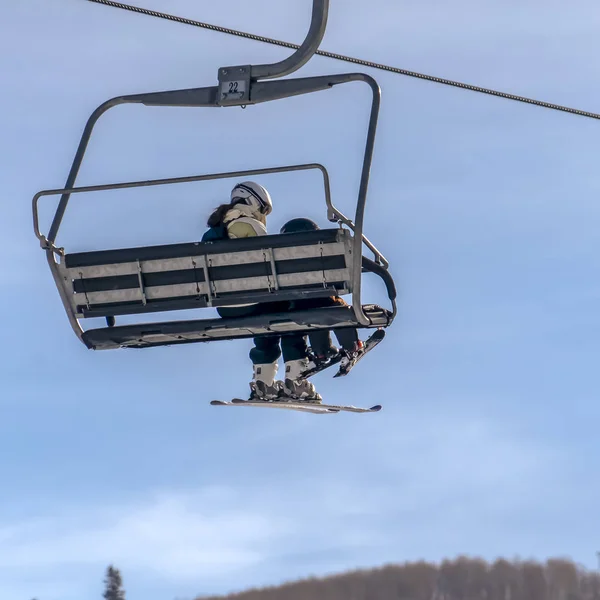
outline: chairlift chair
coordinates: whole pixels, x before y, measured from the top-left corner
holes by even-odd
[[[45,255],[73,331],[88,349],[144,348],[176,344],[228,340],[287,333],[309,333],[315,330],[350,327],[380,329],[391,325],[396,315],[396,291],[387,260],[363,234],[364,212],[380,102],[380,88],[374,79],[366,74],[356,73],[266,81],[288,75],[304,65],[318,48],[325,31],[330,0],[314,0],[311,25],[304,43],[288,58],[276,64],[235,66],[218,69],[218,86],[114,97],[98,107],[88,119],[64,188],[39,191],[33,198],[33,228]],[[151,106],[192,107],[220,107],[245,106],[323,90],[349,82],[365,82],[372,91],[372,102],[355,217],[350,220],[332,204],[328,172],[324,166],[316,163],[174,178],[80,187],[74,186],[94,125],[106,111],[118,105],[136,103]],[[305,170],[314,169],[322,172],[328,220],[338,226],[322,230],[211,242],[201,242],[69,253],[55,243],[68,202],[73,194]],[[324,297],[351,294],[351,307],[340,306],[245,317],[179,320],[116,325],[119,315],[148,315],[152,313]],[[362,272],[371,271],[383,279],[391,305],[389,310],[373,304],[361,304]],[[60,201],[47,235],[40,232],[38,209],[40,197],[60,195]],[[106,318],[106,326],[83,329],[83,319]],[[362,256],[363,244],[373,253],[373,260]]]

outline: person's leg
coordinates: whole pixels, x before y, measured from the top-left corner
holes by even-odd
[[[356,328],[341,328],[334,330],[334,332],[342,348],[342,356],[340,362],[340,369],[343,370],[356,360],[360,356],[364,350],[364,344],[360,339]]]
[[[345,356],[342,359],[342,364],[355,356],[361,352],[364,346],[363,342],[360,339],[356,328],[334,328],[333,331]],[[347,308],[351,308],[349,304],[340,297],[334,297],[332,300],[336,306],[342,306]]]
[[[330,330],[316,330],[308,335],[312,352],[316,357],[318,361],[324,361],[336,356],[338,352],[337,348],[333,345]],[[324,298],[317,298],[294,301],[294,307],[298,310],[307,310],[330,307],[338,305],[338,300],[334,297],[328,297]],[[340,298],[340,302],[345,302]]]
[[[312,350],[319,361],[327,360],[337,355],[339,351],[332,343],[331,332],[328,330],[321,330],[313,332],[309,336]],[[356,328],[339,328],[333,330],[340,346],[347,353],[359,352],[362,348],[362,343],[359,338]],[[306,301],[303,307],[307,309],[338,306],[349,308],[349,305],[340,297],[330,297],[330,298],[310,300]]]
[[[351,352],[356,350],[358,345],[360,341],[357,329],[355,328],[340,328],[334,330],[335,335],[341,347],[345,350]]]
[[[250,351],[249,355],[253,365],[253,377],[250,383],[251,393],[250,399],[272,400],[281,395],[282,382],[277,382],[275,378],[278,368],[277,362],[281,354],[279,343],[281,338],[277,335],[254,337],[254,346]],[[218,307],[217,312],[223,318],[234,318],[264,314],[274,307],[256,304],[248,306]]]
[[[282,383],[275,380],[278,368],[278,360],[281,355],[280,343],[280,337],[276,335],[271,336],[254,337],[254,346],[250,351],[249,355],[253,365],[253,379],[250,384],[251,392],[251,399],[256,398],[262,400],[273,400],[281,396]]]
[[[283,391],[286,397],[293,399],[314,402],[320,402],[321,398],[317,393],[313,384],[303,377],[303,373],[309,369],[308,349],[306,341],[306,336],[297,334],[287,334],[282,336],[281,344],[285,366],[285,377]]]
[[[322,362],[330,359],[338,354],[338,350],[333,344],[331,334],[329,330],[318,330],[309,334],[310,345],[313,353],[319,362]]]
[[[253,338],[254,344],[254,348],[251,349],[249,355],[253,364],[265,364],[276,363],[281,355],[280,342],[280,335],[267,335]]]

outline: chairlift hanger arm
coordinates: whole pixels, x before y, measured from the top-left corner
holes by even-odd
[[[352,304],[357,321],[367,327],[372,323],[370,318],[365,314],[361,301],[362,279],[362,262],[357,258],[362,255],[364,216],[371,167],[374,149],[381,97],[381,91],[375,79],[367,74],[355,74],[354,80],[363,81],[370,86],[372,93],[372,101],[366,140],[365,150],[361,175],[354,227],[354,248],[355,258],[353,268],[353,279],[355,283],[352,295]]]
[[[318,49],[325,33],[328,18],[329,0],[313,0],[312,15],[310,27],[307,35],[304,41],[296,51],[289,57],[277,63],[272,64],[256,65],[251,67],[251,77],[253,80],[283,77],[290,74],[299,69],[310,60]]]
[[[330,89],[336,85],[357,81],[367,81],[367,76],[360,73],[342,74],[288,79],[279,81],[257,82],[252,83],[249,98],[245,100],[240,100],[235,103],[242,105],[252,105]],[[221,105],[217,97],[220,87],[207,87],[149,93],[123,97],[120,103],[139,103],[149,106],[194,107],[215,107]]]
[[[328,18],[329,0],[313,0],[313,5],[311,23],[308,33],[304,41],[291,56],[277,63],[260,65],[240,65],[220,68],[218,72],[219,89],[218,94],[218,105],[225,106],[247,105],[254,102],[258,80],[280,78],[295,72],[308,62],[317,51],[325,33]]]

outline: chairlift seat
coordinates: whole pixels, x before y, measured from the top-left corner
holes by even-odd
[[[71,313],[76,320],[103,317],[109,318],[127,315],[142,315],[158,312],[321,298],[351,294],[353,290],[354,246],[352,232],[341,227],[322,230],[211,242],[199,242],[65,254],[57,267]],[[332,307],[243,317],[172,321],[103,327],[82,331],[81,338],[88,348],[103,349],[122,347],[143,347],[181,343],[243,338],[286,332],[309,332],[315,329],[360,326],[352,308]],[[393,318],[390,312],[374,305],[367,305],[371,327],[388,326]]]

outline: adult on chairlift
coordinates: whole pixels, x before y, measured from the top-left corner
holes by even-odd
[[[333,345],[330,330],[318,330],[309,334],[310,345],[315,358],[318,363],[327,362],[336,358],[341,351],[342,355],[340,365],[343,369],[362,352],[364,345],[360,339],[356,328],[339,328],[333,330],[341,347],[340,351]],[[290,303],[293,310],[302,310],[335,306],[349,306],[340,296],[332,296],[328,298],[320,298],[295,300]],[[313,220],[305,218],[295,218],[284,224],[280,231],[281,234],[320,230],[318,226]]]
[[[253,365],[253,378],[250,383],[251,393],[250,399],[266,401],[291,400],[318,403],[322,401],[313,384],[302,376],[310,367],[309,354],[305,336],[297,334],[285,334],[254,338],[254,346],[250,351],[249,355]],[[230,202],[221,205],[215,209],[208,219],[207,224],[209,228],[202,237],[203,242],[216,240],[245,238],[266,235],[266,218],[272,211],[272,200],[267,190],[256,182],[247,181],[238,184],[232,189]],[[227,318],[287,311],[291,308],[289,302],[270,302],[268,303],[248,304],[216,308],[222,318]],[[278,369],[278,361],[282,354],[285,362],[285,381],[274,380]]]

